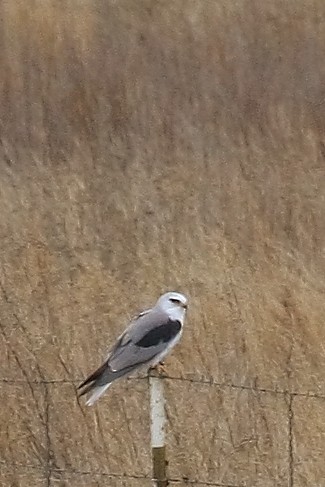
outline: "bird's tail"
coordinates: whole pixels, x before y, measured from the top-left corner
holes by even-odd
[[[92,394],[91,394],[86,402],[87,407],[88,406],[92,406],[104,393],[110,386],[113,383],[108,383],[108,384],[101,386],[95,386],[90,390],[92,390]]]
[[[90,406],[94,404],[104,393],[109,387],[114,379],[112,375],[114,376],[107,362],[106,362],[93,373],[83,382],[78,386],[78,389],[82,389],[78,397],[80,397],[87,393],[91,392],[91,394],[86,402],[86,405]]]

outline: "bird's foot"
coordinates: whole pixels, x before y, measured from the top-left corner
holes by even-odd
[[[149,375],[158,377],[167,375],[165,363],[163,362],[159,362],[158,364],[149,368]]]

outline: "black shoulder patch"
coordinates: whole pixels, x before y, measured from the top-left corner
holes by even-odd
[[[151,330],[140,339],[136,344],[136,345],[140,347],[147,348],[159,345],[161,343],[166,343],[168,342],[177,336],[181,329],[181,325],[180,321],[176,320],[175,321],[169,320],[169,321]]]

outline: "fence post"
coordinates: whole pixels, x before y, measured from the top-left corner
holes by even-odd
[[[159,487],[167,487],[168,483],[166,470],[167,466],[166,457],[165,434],[166,415],[165,410],[164,385],[163,378],[159,377],[159,373],[151,369],[149,372],[150,408],[151,443],[153,470],[153,476],[154,486]]]

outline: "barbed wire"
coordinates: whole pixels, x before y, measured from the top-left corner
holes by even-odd
[[[325,394],[320,394],[313,392],[305,392],[258,387],[256,383],[253,385],[235,384],[228,382],[219,382],[212,377],[196,376],[175,376],[163,374],[159,378],[169,381],[175,381],[191,383],[204,386],[213,386],[222,389],[230,389],[240,391],[249,391],[258,394],[271,394],[280,395],[288,400],[289,408],[289,437],[292,418],[292,402],[294,397],[315,398],[325,400]],[[43,472],[48,481],[48,485],[50,485],[50,481],[59,479],[60,475],[75,475],[122,479],[141,480],[150,486],[154,479],[150,476],[142,474],[115,473],[59,468],[48,463],[36,465],[6,462],[5,460],[0,460],[0,465],[15,469],[36,469]],[[37,378],[29,379],[25,373],[25,379],[0,378],[0,383],[15,384],[28,384],[30,388],[34,385],[61,385],[68,384],[77,387],[83,379],[55,379]],[[169,485],[179,485],[221,487],[244,487],[244,484],[239,485],[216,482],[200,479],[192,479],[184,476],[179,478],[168,478]],[[148,380],[148,375],[143,376],[126,378],[129,381],[139,381]],[[289,440],[289,455],[292,463],[293,450],[291,437]]]
[[[140,474],[114,473],[106,472],[101,472],[88,470],[68,469],[53,467],[51,470],[51,477],[55,477],[61,475],[61,474],[85,476],[101,477],[119,479],[146,480],[149,482],[156,480],[148,475]],[[169,484],[171,483],[178,484],[183,483],[189,485],[199,485],[215,487],[245,487],[243,485],[206,481],[198,479],[191,479],[187,477],[177,478],[170,477],[168,480]],[[4,460],[0,460],[0,464],[14,469],[20,468],[19,469],[43,471],[44,466],[40,464],[38,465],[18,463],[19,462],[7,462]]]
[[[270,388],[229,383],[230,382],[220,382],[211,377],[206,378],[194,377],[171,376],[164,374],[159,377],[164,380],[187,382],[197,384],[208,385],[228,389],[244,390],[261,393],[275,394],[285,396],[296,396],[301,397],[316,398],[324,400],[325,398],[325,394],[320,394],[313,392],[302,392],[291,390],[274,389]],[[19,379],[0,378],[0,382],[11,384],[33,384],[37,385],[42,384],[47,385],[64,384],[68,384],[77,386],[83,379]],[[130,377],[126,379],[129,381],[136,381],[147,380],[147,374],[146,376],[136,377]]]

